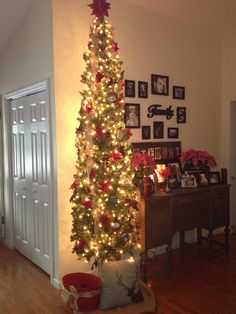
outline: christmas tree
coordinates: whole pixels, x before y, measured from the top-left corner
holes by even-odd
[[[124,96],[123,92],[124,82],[124,73],[122,69],[122,63],[118,55],[118,45],[114,38],[114,29],[105,19],[111,5],[105,0],[94,0],[90,6],[95,17],[91,25],[87,49],[83,57],[86,64],[86,69],[80,78],[85,88],[81,93],[82,99],[78,118],[79,126],[76,130],[76,146],[78,159],[76,165],[75,181],[71,186],[73,193],[71,198],[73,223],[71,239],[74,243],[73,252],[77,254],[78,258],[87,261],[93,259],[103,261],[120,258],[121,254],[129,252],[138,245],[135,218],[135,213],[137,209],[136,190],[132,182],[134,175],[131,165],[131,149],[128,140],[131,135],[130,129],[126,129],[123,121],[124,117]]]

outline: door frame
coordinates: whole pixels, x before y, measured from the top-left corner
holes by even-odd
[[[12,144],[10,110],[10,102],[15,99],[42,91],[46,91],[47,104],[48,126],[49,150],[50,158],[49,199],[50,216],[49,227],[50,225],[49,234],[50,274],[51,283],[55,284],[55,250],[54,241],[55,237],[54,234],[55,232],[54,227],[58,224],[54,221],[56,216],[55,211],[56,206],[53,206],[55,202],[55,199],[53,191],[55,188],[53,172],[54,172],[54,158],[52,147],[53,142],[52,135],[52,116],[49,93],[49,80],[45,80],[9,93],[5,95],[2,108],[3,136],[3,166],[4,188],[3,203],[4,201],[4,212],[3,214],[7,223],[5,227],[6,232],[5,237],[5,244],[12,249],[14,248],[14,230],[13,226],[14,222],[13,217],[13,182],[12,159]]]

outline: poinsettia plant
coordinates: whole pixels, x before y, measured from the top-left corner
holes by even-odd
[[[137,177],[149,177],[150,175],[155,173],[156,164],[154,159],[147,153],[133,153],[131,162],[131,166],[134,170]]]
[[[215,158],[207,152],[205,151],[191,149],[187,151],[181,153],[179,158],[181,163],[191,163],[193,167],[197,168],[198,167],[204,166],[208,166],[211,168],[213,168],[217,166],[217,164]]]

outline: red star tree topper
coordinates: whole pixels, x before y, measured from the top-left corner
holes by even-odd
[[[132,134],[130,130],[125,128],[124,119],[124,74],[118,54],[118,45],[114,38],[114,29],[105,19],[111,5],[105,0],[94,0],[90,5],[94,18],[91,27],[86,51],[83,56],[85,63],[85,70],[81,75],[81,81],[85,87],[81,94],[81,106],[78,119],[79,124],[76,129],[76,147],[77,155],[75,180],[71,187],[73,193],[71,198],[72,208],[72,234],[71,239],[75,244],[73,250],[77,255],[79,259],[104,261],[113,256],[117,257],[123,253],[128,253],[137,245],[136,214],[137,209],[136,190],[133,184],[134,172],[131,167],[131,148],[128,140]]]

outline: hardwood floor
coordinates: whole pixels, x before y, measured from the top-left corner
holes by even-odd
[[[161,314],[185,314],[189,313],[206,314],[236,314],[236,235],[230,235],[230,253],[227,255],[220,253],[210,261],[206,254],[197,247],[190,247],[183,250],[185,251],[175,250],[172,259],[173,265],[173,272],[172,279],[168,279],[166,274],[164,273],[156,277],[151,278],[150,283],[153,291],[156,297],[157,305],[157,309],[156,313]],[[155,270],[155,267],[150,267],[149,270]]]
[[[196,247],[194,248],[187,248],[183,251],[175,250],[173,254],[173,274],[172,279],[168,279],[166,274],[164,273],[149,280],[157,301],[157,314],[185,314],[189,313],[206,314],[236,314],[236,235],[231,235],[230,240],[231,249],[228,256],[221,254],[214,258],[210,261],[206,255]],[[66,314],[72,312],[65,308],[60,298],[60,293],[50,283],[48,275],[38,268],[16,251],[12,251],[0,244],[0,314]],[[149,271],[156,270],[154,266],[150,266]],[[164,259],[165,255],[160,258]]]

